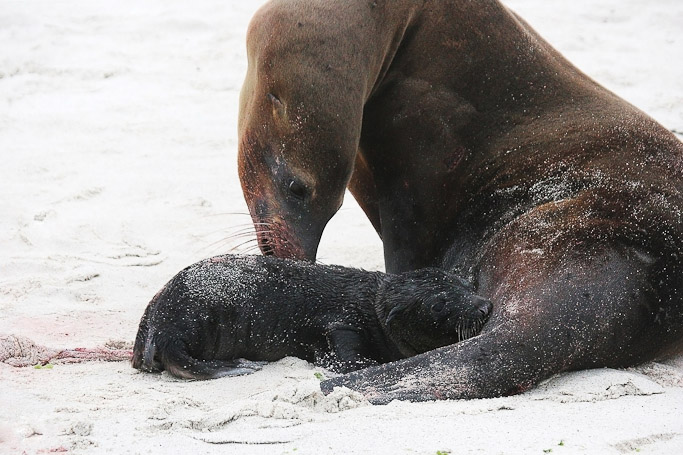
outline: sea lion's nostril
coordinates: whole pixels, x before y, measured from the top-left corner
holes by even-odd
[[[477,298],[478,302],[477,303],[477,308],[478,312],[483,316],[481,317],[486,317],[491,313],[493,306],[491,301],[483,298]]]

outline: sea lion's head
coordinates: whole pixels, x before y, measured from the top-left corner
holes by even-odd
[[[435,268],[427,268],[391,276],[381,290],[380,303],[388,313],[386,320],[386,327],[389,337],[393,340],[404,355],[411,356],[461,341],[479,334],[491,313],[492,305],[491,301],[475,294],[470,284],[456,276]]]
[[[238,170],[243,191],[256,231],[261,252],[281,257],[314,260],[324,227],[342,204],[346,186],[351,176],[360,136],[362,110],[361,93],[351,93],[343,87],[347,78],[332,59],[324,55],[325,48],[303,47],[302,43],[308,43],[312,25],[288,12],[277,10],[269,4],[257,13],[250,25],[247,37],[248,69],[240,97]]]
[[[288,108],[283,96],[268,92],[259,95],[243,110],[246,120],[241,130],[238,159],[238,170],[244,196],[248,206],[257,235],[259,246],[264,254],[272,254],[279,257],[314,260],[324,227],[341,205],[352,168],[344,162],[338,140],[323,132],[321,123],[309,117],[307,122],[301,120],[303,107]]]

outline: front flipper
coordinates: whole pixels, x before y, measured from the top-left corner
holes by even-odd
[[[564,353],[557,355],[551,352],[541,352],[537,350],[544,343],[529,337],[520,336],[506,326],[498,328],[460,343],[394,362],[369,368],[321,382],[321,388],[324,393],[330,393],[334,387],[343,386],[362,393],[372,404],[386,404],[393,400],[426,401],[445,399],[465,399],[494,397],[522,392],[559,369],[555,363]]]
[[[348,326],[332,328],[326,335],[329,347],[331,351],[331,355],[321,360],[324,366],[336,372],[345,373],[354,371],[372,366],[378,363],[371,358],[368,342],[362,331],[354,327]]]
[[[651,271],[639,256],[627,250],[607,249],[599,255],[593,249],[580,260],[574,259],[576,247],[565,261],[536,262],[534,268],[524,268],[517,274],[507,271],[506,280],[499,287],[501,299],[494,299],[499,312],[481,334],[462,342],[399,361],[355,372],[325,381],[320,386],[326,394],[336,386],[345,386],[362,393],[373,403],[382,404],[395,399],[417,401],[452,399],[490,398],[521,393],[555,374],[571,370],[601,367],[627,367],[655,358],[661,353],[680,345],[680,297],[658,294],[649,281]],[[558,266],[562,267],[544,271],[541,266]],[[661,313],[670,310],[669,318],[661,319]],[[543,279],[537,279],[541,270]]]

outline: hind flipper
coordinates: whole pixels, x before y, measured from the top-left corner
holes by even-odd
[[[316,363],[326,368],[338,373],[347,373],[372,366],[377,365],[377,361],[372,359],[368,347],[368,342],[362,331],[354,327],[348,326],[339,326],[332,329],[326,334],[328,345],[331,351],[316,359]]]
[[[251,361],[244,359],[235,359],[237,360],[225,361],[218,361],[206,362],[214,365],[214,378],[246,375],[254,373],[262,369],[263,366],[269,362],[257,361]]]
[[[182,361],[168,361],[164,362],[167,371],[174,376],[186,379],[198,379],[202,380],[251,374],[262,369],[263,365],[268,362],[257,362],[244,359],[226,360],[203,360],[187,357]]]

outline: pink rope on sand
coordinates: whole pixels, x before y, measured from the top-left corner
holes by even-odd
[[[104,347],[88,348],[79,348],[68,350],[64,350],[59,352],[52,363],[78,363],[86,361],[126,361],[131,359],[133,352],[129,349],[112,349]]]
[[[132,349],[120,349],[104,347],[68,349],[54,349],[38,345],[28,338],[14,335],[0,335],[0,362],[11,366],[18,367],[50,364],[68,364],[92,361],[121,361],[130,360],[132,353]]]

